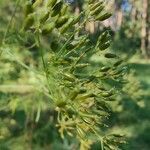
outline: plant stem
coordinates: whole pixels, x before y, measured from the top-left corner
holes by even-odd
[[[14,12],[12,14],[10,21],[9,21],[5,32],[4,35],[2,42],[2,44],[5,44],[5,41],[7,34],[8,33],[12,22],[14,18],[18,7],[20,2],[20,0],[17,0],[15,6]]]
[[[48,85],[49,94],[52,94],[52,92],[50,88],[50,85],[48,73],[47,70],[48,72],[47,68],[44,58],[44,56],[41,44],[39,32],[37,35],[38,48],[39,47],[42,61],[44,70],[46,77],[46,78]]]

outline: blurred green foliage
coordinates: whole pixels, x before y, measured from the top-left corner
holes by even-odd
[[[120,105],[122,109],[123,113],[118,112],[114,113],[113,118],[114,119],[113,124],[114,130],[120,130],[124,131],[128,138],[127,143],[122,149],[132,150],[137,149],[148,150],[150,146],[149,142],[150,136],[150,120],[149,122],[150,114],[149,116],[150,108],[150,77],[149,79],[150,73],[150,62],[144,58],[141,54],[141,29],[142,23],[141,19],[142,13],[142,1],[128,0],[130,1],[126,1],[131,7],[129,11],[125,12],[122,9],[123,15],[123,20],[120,28],[114,33],[112,45],[112,49],[117,52],[126,57],[128,61],[128,65],[131,71],[131,75],[129,76],[131,85],[130,83],[125,89],[130,93],[128,97],[123,97],[123,100]],[[131,13],[135,10],[135,16]]]

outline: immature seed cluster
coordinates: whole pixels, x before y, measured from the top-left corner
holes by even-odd
[[[111,111],[109,103],[115,100],[115,97],[117,93],[114,86],[110,87],[106,84],[108,80],[112,80],[116,82],[122,83],[125,70],[122,65],[122,61],[116,54],[109,52],[109,47],[111,43],[111,37],[108,30],[100,34],[95,45],[91,44],[88,33],[83,33],[86,22],[91,21],[103,21],[109,18],[111,14],[106,12],[104,2],[95,0],[90,0],[88,4],[88,9],[84,10],[77,16],[71,13],[69,4],[64,2],[63,0],[49,0],[44,2],[36,1],[32,3],[28,0],[25,11],[25,22],[24,20],[23,30],[34,33],[36,37],[37,34],[39,39],[45,38],[49,39],[50,48],[48,52],[50,56],[49,60],[45,60],[42,55],[47,79],[48,89],[58,115],[57,119],[58,121],[59,132],[63,138],[66,133],[71,136],[75,135],[81,143],[81,146],[87,148],[93,142],[98,139],[104,144],[100,144],[107,149],[115,149],[116,145],[122,142],[121,136],[113,135],[108,136],[101,134],[101,126],[105,126],[104,121],[109,115]],[[106,60],[112,62],[109,64],[101,64],[94,68],[88,57],[98,53],[100,53]],[[44,44],[40,43],[39,49],[45,49]],[[78,22],[78,28],[74,27]],[[86,146],[88,140],[90,141],[88,146]]]

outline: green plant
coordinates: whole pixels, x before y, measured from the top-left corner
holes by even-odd
[[[23,109],[29,118],[34,122],[39,122],[42,112],[50,109],[56,113],[57,119],[57,127],[62,138],[67,135],[76,137],[80,143],[80,150],[89,149],[92,144],[97,141],[100,141],[101,145],[101,149],[116,149],[120,143],[124,143],[123,136],[115,134],[105,135],[103,128],[105,126],[105,119],[108,118],[111,111],[110,107],[119,91],[114,86],[117,82],[121,87],[126,81],[124,75],[126,71],[122,64],[122,60],[116,54],[109,52],[109,47],[111,42],[111,38],[107,30],[101,34],[99,36],[95,44],[91,43],[88,33],[85,32],[84,25],[89,21],[103,21],[109,18],[112,14],[105,12],[105,3],[94,0],[89,0],[87,7],[77,16],[72,13],[68,4],[61,0],[45,1],[38,0],[34,2],[28,1],[26,2],[23,24],[18,26],[22,26],[20,31],[17,30],[16,39],[17,43],[14,47],[14,41],[7,34],[9,29],[6,30],[2,43],[1,50],[8,55],[13,57],[15,55],[9,50],[12,45],[11,49],[25,45],[25,48],[29,50],[33,48],[37,50],[40,57],[41,57],[44,74],[41,71],[41,65],[36,62],[38,67],[33,69],[23,62],[18,59],[14,58],[20,65],[34,73],[35,82],[33,85],[39,88],[33,87],[40,92],[36,96],[42,97],[41,93],[45,94],[45,101],[41,98],[36,103],[31,100],[21,103],[20,99],[15,98],[9,102],[7,109],[11,110],[14,114],[19,109]],[[93,67],[90,57],[98,53],[104,61]],[[106,84],[113,81],[114,85]]]

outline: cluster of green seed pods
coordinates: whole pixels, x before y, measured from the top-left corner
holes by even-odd
[[[104,8],[103,2],[98,2],[94,4],[91,4],[90,9],[90,15],[92,16],[96,16],[100,14]]]
[[[109,16],[110,18],[112,14],[107,12],[105,12],[104,7],[105,9],[104,2],[103,1],[99,1],[95,3],[92,2],[94,1],[90,1],[89,4],[90,11],[90,15],[95,18],[96,21],[103,21],[109,18]]]
[[[126,142],[124,136],[125,135],[119,134],[111,134],[107,135],[105,138],[104,136],[103,142],[104,146],[108,149],[111,150],[115,150],[116,149],[116,145],[123,144],[127,143]]]
[[[126,68],[122,67],[118,67],[120,68],[116,68],[113,72],[112,75],[114,78],[115,79],[119,79],[123,77],[127,72]]]
[[[39,31],[43,34],[41,35],[46,35],[50,34],[55,28],[60,34],[63,34],[77,23],[78,23],[83,16],[84,14],[84,12],[82,12],[78,15],[74,15],[70,17],[68,15],[70,12],[68,4],[66,3],[62,0],[48,0],[47,2],[40,0],[36,0],[35,2],[31,2],[30,0],[26,3],[25,10],[25,20],[23,25],[23,29],[28,30],[32,29],[31,28],[39,32]]]
[[[111,41],[111,37],[108,31],[104,31],[99,37],[97,43],[97,47],[100,48],[98,49],[102,51],[107,49],[110,45]]]

